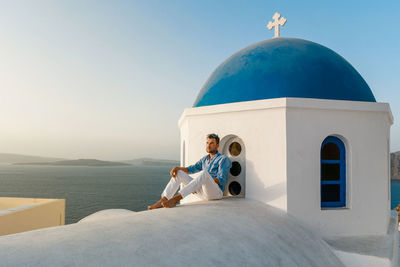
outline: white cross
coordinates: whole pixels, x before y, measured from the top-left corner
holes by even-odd
[[[272,22],[270,21],[267,26],[267,27],[270,31],[274,26],[275,28],[275,33],[274,38],[280,37],[279,36],[279,26],[283,26],[286,22],[287,20],[283,17],[280,18],[281,15],[280,14],[276,12],[272,18],[274,19],[274,22]]]

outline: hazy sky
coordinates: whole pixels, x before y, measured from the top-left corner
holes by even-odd
[[[400,1],[214,1],[69,1],[0,1],[0,152],[72,158],[95,158],[109,160],[129,159],[144,156],[179,159],[179,131],[177,123],[184,108],[191,107],[202,85],[217,66],[235,52],[253,43],[273,37],[273,32],[266,29],[266,25],[276,10],[289,20],[281,31],[281,36],[307,39],[331,48],[345,58],[359,71],[371,88],[378,102],[389,102],[395,119],[391,134],[391,151],[400,150],[400,128],[397,122],[400,118],[400,21]]]

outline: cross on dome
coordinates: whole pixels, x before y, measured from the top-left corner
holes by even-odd
[[[274,26],[275,28],[275,33],[274,38],[280,37],[279,36],[279,26],[283,26],[286,22],[287,20],[283,17],[280,18],[281,15],[280,14],[276,12],[272,18],[274,19],[274,22],[272,22],[270,21],[267,26],[267,27],[270,31]]]

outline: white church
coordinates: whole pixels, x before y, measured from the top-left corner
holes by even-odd
[[[393,119],[388,103],[377,103],[371,90],[357,71],[342,57],[326,47],[306,40],[291,38],[273,38],[247,47],[228,58],[213,72],[201,90],[192,108],[185,109],[179,121],[181,136],[181,164],[187,166],[194,163],[204,154],[204,138],[208,133],[215,132],[221,137],[220,151],[231,159],[233,163],[224,195],[257,200],[285,211],[325,233],[336,235],[357,235],[372,234],[381,235],[387,232],[390,219],[390,182],[389,161],[390,129]]]
[[[0,258],[5,265],[55,266],[61,265],[94,266],[333,266],[398,266],[399,243],[397,213],[390,210],[390,179],[389,164],[390,130],[393,120],[389,104],[377,102],[370,88],[357,71],[342,57],[328,48],[316,43],[301,39],[279,37],[279,26],[287,21],[276,14],[268,27],[275,29],[275,38],[259,42],[242,49],[224,61],[208,78],[191,108],[185,109],[178,123],[181,137],[181,165],[186,167],[205,155],[205,140],[208,133],[217,133],[221,139],[219,152],[228,156],[232,162],[223,200],[201,201],[194,195],[187,196],[177,208],[135,212],[124,210],[104,210],[91,215],[74,224],[0,237]]]

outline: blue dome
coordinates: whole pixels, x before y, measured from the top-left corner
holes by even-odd
[[[333,51],[319,44],[305,40],[292,38],[275,38],[254,44],[234,54],[221,64],[211,75],[202,88],[193,106],[194,107],[254,100],[289,97],[327,99],[376,102],[372,91],[358,72],[342,57]]]

